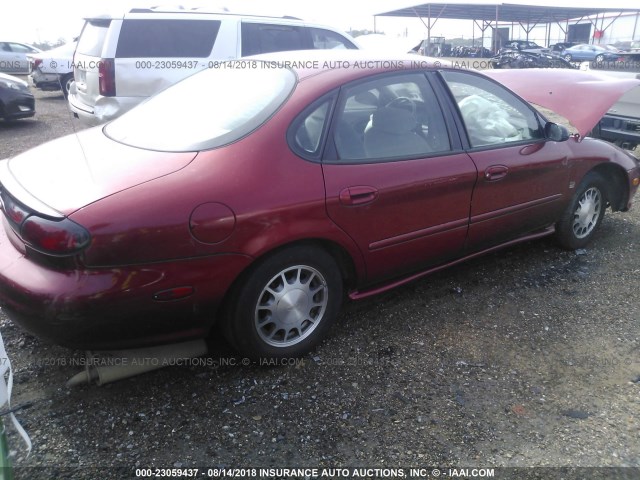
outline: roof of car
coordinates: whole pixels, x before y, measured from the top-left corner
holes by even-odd
[[[301,80],[305,78],[319,74],[340,71],[348,71],[353,72],[353,78],[369,74],[373,71],[390,71],[420,69],[434,69],[452,67],[453,63],[447,60],[422,56],[414,54],[384,55],[368,50],[358,50],[334,49],[332,50],[303,50],[263,54],[230,61],[228,65],[239,64],[254,59],[264,61],[267,68],[288,68],[296,72]]]
[[[617,79],[596,73],[569,69],[531,69],[488,70],[477,73],[487,76],[504,85],[528,101],[550,109],[564,116],[575,126],[581,136],[585,135],[624,92],[640,84],[640,80],[630,79]],[[265,62],[264,68],[287,68],[296,72],[300,81],[319,75],[326,75],[328,81],[338,83],[354,80],[377,72],[433,70],[462,68],[452,61],[410,54],[391,56],[376,55],[366,50],[313,50],[270,53],[233,61],[241,68],[254,68],[246,63],[254,59]],[[591,98],[591,102],[575,102],[576,95]]]
[[[251,18],[261,18],[282,21],[300,22],[305,21],[297,17],[286,15],[280,15],[282,16],[242,12],[243,11],[232,11],[226,8],[204,7],[161,6],[154,7],[137,7],[128,9],[124,9],[115,7],[83,18],[86,20],[97,20],[120,19],[132,16],[147,15],[152,15],[156,14],[161,15],[171,14],[182,15],[224,15],[236,17]]]
[[[240,18],[246,20],[251,20],[262,21],[266,23],[284,24],[296,26],[304,24],[304,26],[320,28],[337,32],[344,36],[357,45],[357,40],[355,40],[347,33],[330,25],[322,24],[313,22],[309,22],[299,18],[287,15],[278,16],[270,15],[264,15],[253,13],[247,13],[214,9],[206,7],[186,8],[172,7],[174,8],[153,7],[149,8],[135,8],[124,10],[117,8],[104,11],[99,14],[92,15],[84,17],[84,21],[103,21],[125,19],[134,19],[139,20],[152,18],[156,15],[160,18],[165,19],[169,16],[188,15],[192,18],[199,16],[215,16],[219,17],[224,16]]]

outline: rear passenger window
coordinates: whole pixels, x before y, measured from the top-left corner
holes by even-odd
[[[92,20],[86,22],[77,45],[77,52],[80,54],[89,56],[100,57],[101,55],[103,43],[110,25],[110,20]]]
[[[309,31],[307,28],[296,26],[267,24],[251,23],[242,23],[242,56],[247,56],[265,53],[309,49],[313,48],[310,37]]]
[[[321,146],[322,135],[325,128],[327,116],[332,99],[329,99],[298,119],[294,127],[294,145],[296,149],[309,154],[314,155],[318,154]]]
[[[344,37],[335,32],[328,30],[317,28],[310,28],[314,49],[354,49],[358,48],[354,44]]]
[[[177,58],[181,57],[200,58],[207,58],[211,52],[220,27],[220,21],[208,20],[124,20],[120,34],[115,57],[124,58]]]
[[[382,161],[394,159],[416,158],[446,153],[452,150],[444,118],[435,94],[424,75],[417,73],[401,74],[387,75],[343,89],[343,99],[337,107],[337,119],[334,131],[334,141],[339,160]]]

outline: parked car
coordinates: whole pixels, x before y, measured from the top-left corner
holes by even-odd
[[[35,100],[33,94],[30,92],[28,83],[16,77],[0,73],[0,118],[6,121],[8,121],[35,116]]]
[[[488,58],[492,57],[493,53],[488,49],[484,47],[474,46],[456,46],[452,48],[451,54],[453,57],[472,58]]]
[[[638,66],[640,63],[640,41],[631,41],[628,49],[620,54],[620,60],[626,62],[631,62],[632,70],[639,71]]]
[[[550,45],[549,48],[551,52],[556,54],[560,54],[566,49],[574,46],[580,44],[577,42],[558,42],[558,43]]]
[[[563,58],[553,54],[524,52],[526,51],[506,50],[490,59],[492,68],[498,69],[513,68],[575,68],[574,65],[567,61]]]
[[[74,80],[73,67],[73,57],[76,46],[76,42],[70,42],[56,48],[42,52],[28,55],[29,65],[29,78],[32,85],[36,88],[47,91],[61,90],[66,98],[70,89],[71,84]]]
[[[502,47],[499,52],[500,53],[509,50],[513,50],[526,52],[533,53],[551,53],[550,49],[543,47],[539,45],[534,42],[526,40],[510,40],[502,45]]]
[[[157,92],[199,70],[207,68],[225,68],[221,62],[263,53],[307,49],[357,49],[352,38],[329,27],[311,24],[290,18],[258,17],[225,13],[210,13],[201,9],[188,10],[145,9],[134,9],[122,16],[111,16],[87,19],[79,40],[75,56],[75,88],[70,92],[69,103],[73,113],[88,124],[99,124],[118,116]]]
[[[623,53],[623,50],[622,50],[617,47],[613,45],[602,45],[603,48],[610,52],[614,53],[619,54]]]
[[[584,44],[580,44],[564,50],[561,55],[566,61],[594,61],[599,63],[606,61],[615,61],[619,59],[620,55],[619,53],[613,52],[603,47],[596,45]]]
[[[423,56],[440,57],[448,57],[452,55],[452,46],[450,43],[446,43],[445,37],[435,37],[435,36],[428,39],[423,39],[413,50],[418,54]]]
[[[0,72],[15,74],[25,74],[29,73],[29,63],[27,57],[28,54],[32,54],[40,52],[41,50],[33,46],[23,43],[4,41],[0,41]]]
[[[486,252],[554,233],[563,248],[582,248],[592,239],[607,209],[627,211],[640,181],[640,162],[617,147],[595,139],[570,137],[565,128],[550,122],[529,103],[487,75],[518,88],[532,99],[570,118],[580,133],[600,120],[602,105],[638,84],[639,80],[608,80],[576,70],[491,70],[486,74],[447,66],[446,62],[415,61],[415,56],[384,58],[324,51],[248,58],[241,68],[206,69],[181,81],[104,126],[84,130],[37,147],[0,164],[0,178],[4,220],[0,233],[0,305],[8,316],[34,334],[68,346],[101,349],[175,342],[209,335],[215,322],[238,350],[247,357],[289,357],[306,352],[321,340],[338,314],[345,292],[352,300],[367,297]],[[600,101],[575,108],[574,98],[586,98],[595,87]]]
[[[592,136],[606,140],[628,150],[633,150],[640,145],[640,87],[637,87],[625,93],[614,105],[612,105],[592,132]],[[634,72],[622,71],[612,71],[602,72],[601,73],[619,78],[635,78],[640,79],[640,74]]]

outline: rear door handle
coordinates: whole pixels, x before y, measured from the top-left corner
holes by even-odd
[[[378,195],[378,191],[376,188],[369,186],[352,186],[344,189],[340,192],[339,197],[340,203],[344,205],[363,205],[374,201]]]
[[[504,165],[494,165],[487,168],[484,173],[485,179],[489,181],[496,181],[506,177],[508,171],[508,167]]]

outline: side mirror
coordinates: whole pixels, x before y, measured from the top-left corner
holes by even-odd
[[[570,136],[569,132],[566,127],[557,124],[552,122],[546,122],[544,129],[545,133],[545,137],[550,140],[557,142],[562,142],[568,140]]]

